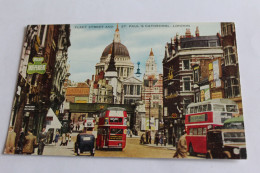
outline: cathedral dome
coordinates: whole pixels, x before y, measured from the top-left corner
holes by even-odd
[[[115,42],[114,44],[115,48],[114,50],[115,56],[118,56],[129,57],[129,53],[127,48],[125,47],[127,46],[125,46],[119,42]],[[101,57],[101,61],[103,61],[107,58],[108,54],[111,54],[111,50],[113,43],[112,43],[108,45],[104,50]]]

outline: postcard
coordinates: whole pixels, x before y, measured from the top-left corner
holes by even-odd
[[[148,158],[175,158],[198,159],[247,159],[243,114],[235,25],[231,22],[219,23],[120,23],[86,24],[42,25],[27,25],[23,43],[18,76],[4,152],[5,154],[28,155],[66,156],[115,157]]]

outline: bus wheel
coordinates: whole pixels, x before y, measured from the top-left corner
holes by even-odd
[[[189,155],[191,156],[195,156],[196,155],[194,151],[191,143],[190,142],[189,149]]]

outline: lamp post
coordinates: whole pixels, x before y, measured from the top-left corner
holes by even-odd
[[[135,73],[137,77],[140,77],[141,76],[140,67],[139,69],[140,62],[138,60],[137,65],[138,65],[137,72]]]
[[[151,130],[150,119],[150,115],[151,103],[151,98],[149,98],[149,130]]]

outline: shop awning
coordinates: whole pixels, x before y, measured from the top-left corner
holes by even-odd
[[[55,114],[51,108],[48,110],[47,117],[47,119],[50,119],[46,121],[47,126],[46,124],[46,130],[53,128],[54,129],[59,129],[63,126],[62,125]]]

